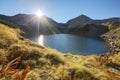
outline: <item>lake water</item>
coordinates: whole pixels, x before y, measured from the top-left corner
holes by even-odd
[[[37,41],[39,44],[45,46],[53,48],[58,50],[59,51],[64,52],[68,53],[67,52],[75,54],[80,54],[84,55],[89,54],[102,54],[108,51],[109,50],[106,44],[102,39],[97,37],[98,38],[93,38],[80,36],[76,35],[68,34],[53,34],[55,35],[51,34],[53,35],[41,35],[37,38],[33,38],[33,40]]]

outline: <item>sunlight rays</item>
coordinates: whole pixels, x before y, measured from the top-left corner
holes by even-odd
[[[44,14],[41,10],[37,10],[39,11],[36,11],[35,15],[39,18],[40,18],[44,16]]]
[[[32,15],[28,15],[30,16],[26,17],[26,21],[23,23],[27,26],[30,26],[29,29],[30,27],[33,32],[34,36],[38,36],[37,37],[41,34],[53,34],[60,33],[60,32],[56,27],[58,26],[53,25],[55,24],[51,22],[50,18],[44,15],[44,13],[39,10],[35,12],[37,13],[35,15],[35,13]]]

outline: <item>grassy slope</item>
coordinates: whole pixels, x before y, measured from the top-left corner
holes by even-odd
[[[114,63],[118,67],[120,63],[119,64],[120,58],[119,60],[120,53],[116,54],[113,56],[102,55],[101,56],[93,55],[84,56],[78,55],[67,54],[63,54],[55,50],[45,47],[43,47],[27,39],[26,39],[19,35],[20,30],[10,28],[6,25],[2,24],[0,24],[0,71],[0,76],[2,80],[23,80],[21,79],[30,80],[119,80],[120,78],[120,73],[117,68],[114,68]],[[12,64],[8,67],[10,68],[5,69],[8,65],[10,63]],[[17,59],[15,62],[14,60],[17,58]],[[29,68],[27,67],[28,65],[29,67]]]

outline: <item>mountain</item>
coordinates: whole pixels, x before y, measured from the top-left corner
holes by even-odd
[[[73,27],[71,28],[75,27],[80,26],[82,27],[87,24],[92,24],[101,25],[105,25],[109,27],[111,30],[111,27],[115,27],[116,28],[118,26],[120,26],[120,17],[115,17],[101,20],[96,20],[92,19],[85,15],[81,15],[77,17],[68,21],[67,24],[69,27],[69,28]]]
[[[82,34],[86,35],[99,36],[109,31],[110,30],[116,29],[116,28],[120,27],[120,18],[119,17],[115,17],[101,20],[96,20],[92,19],[85,15],[81,15],[77,17],[68,21],[66,24],[68,25],[68,33],[75,34]]]
[[[81,15],[68,21],[67,23],[59,23],[50,18],[46,16],[41,17],[40,20],[37,16],[30,14],[19,14],[12,16],[0,15],[0,19],[4,21],[13,25],[18,26],[18,28],[19,28],[25,33],[23,34],[22,35],[28,38],[35,37],[33,36],[38,36],[38,34],[55,34],[64,33],[68,34],[68,33],[72,34],[76,34],[80,35],[83,34],[95,36],[99,36],[109,31],[110,30],[114,29],[120,26],[120,18],[118,17],[111,18],[100,20],[96,20],[92,19],[85,15]]]
[[[40,19],[36,16],[35,15],[21,14],[16,14],[18,15],[10,16],[0,15],[0,19],[7,21],[16,25],[23,31],[25,32],[25,35],[23,36],[30,37],[40,34],[51,34],[60,33],[60,31],[56,28],[58,27],[62,26],[61,25],[52,19],[46,16],[41,17]]]
[[[81,15],[77,17],[68,21],[67,23],[69,28],[71,28],[81,25],[89,24],[92,23],[92,19],[88,17],[85,15]]]

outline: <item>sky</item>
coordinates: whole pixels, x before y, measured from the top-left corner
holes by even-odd
[[[37,10],[41,10],[44,14],[45,15],[53,19],[58,22],[64,23],[68,21],[68,20],[76,17],[81,15],[82,14],[86,15],[93,19],[103,19],[113,17],[120,17],[120,0],[0,0],[0,14],[2,14],[12,16],[19,13],[26,14],[35,14]]]

